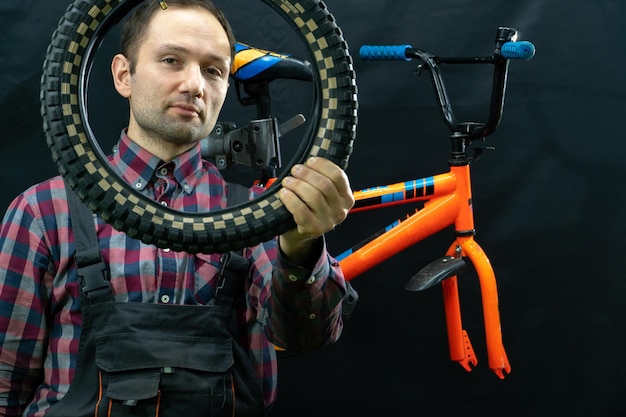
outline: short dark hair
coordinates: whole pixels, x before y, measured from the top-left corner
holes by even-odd
[[[120,51],[130,62],[130,69],[133,73],[139,48],[147,32],[146,30],[155,14],[162,9],[158,0],[144,0],[128,16],[122,28],[120,39]],[[231,55],[234,55],[235,43],[235,39],[233,31],[228,21],[222,11],[209,0],[166,0],[167,7],[194,8],[198,8],[206,10],[216,17],[225,31],[228,38],[231,50]]]

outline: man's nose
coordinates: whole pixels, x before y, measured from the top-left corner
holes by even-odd
[[[202,70],[199,66],[195,65],[189,65],[186,69],[182,74],[183,78],[181,82],[181,92],[186,93],[198,98],[202,98],[205,93],[205,80],[203,76]]]

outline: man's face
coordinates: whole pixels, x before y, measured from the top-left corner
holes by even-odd
[[[217,19],[206,10],[194,8],[186,9],[172,7],[156,13],[138,50],[133,74],[129,74],[130,86],[128,94],[131,112],[129,127],[129,136],[134,139],[154,143],[165,141],[175,146],[183,146],[192,144],[207,136],[214,127],[227,93],[231,54],[230,46],[226,33]]]

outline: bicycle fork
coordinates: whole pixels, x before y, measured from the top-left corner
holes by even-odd
[[[511,369],[502,341],[497,288],[494,270],[486,254],[474,238],[475,233],[473,215],[469,165],[451,166],[451,172],[455,174],[460,205],[457,217],[455,221],[455,232],[457,236],[454,243],[450,247],[446,255],[450,257],[467,257],[472,263],[478,276],[480,287],[489,367],[500,379],[504,379],[504,373],[510,373]],[[477,365],[477,359],[466,331],[462,329],[462,324],[457,279],[456,275],[442,281],[446,320],[451,360],[456,361],[467,370],[471,370],[470,365]]]
[[[503,344],[500,322],[497,290],[494,271],[485,253],[472,237],[460,237],[451,245],[446,256],[457,256],[460,247],[460,256],[467,256],[473,264],[479,279],[482,302],[484,323],[489,367],[500,379],[504,379],[504,372],[510,373],[511,369]],[[443,292],[446,322],[450,355],[451,360],[456,361],[468,371],[477,364],[477,359],[467,333],[462,326],[457,275],[441,281]]]

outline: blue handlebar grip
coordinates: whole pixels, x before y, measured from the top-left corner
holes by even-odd
[[[410,61],[411,59],[406,56],[406,50],[413,47],[410,45],[362,45],[359,51],[361,59],[367,61]]]
[[[514,59],[529,60],[534,56],[535,52],[535,46],[531,42],[527,41],[520,41],[516,42],[507,42],[502,45],[501,50],[501,54],[503,58],[510,59]]]

